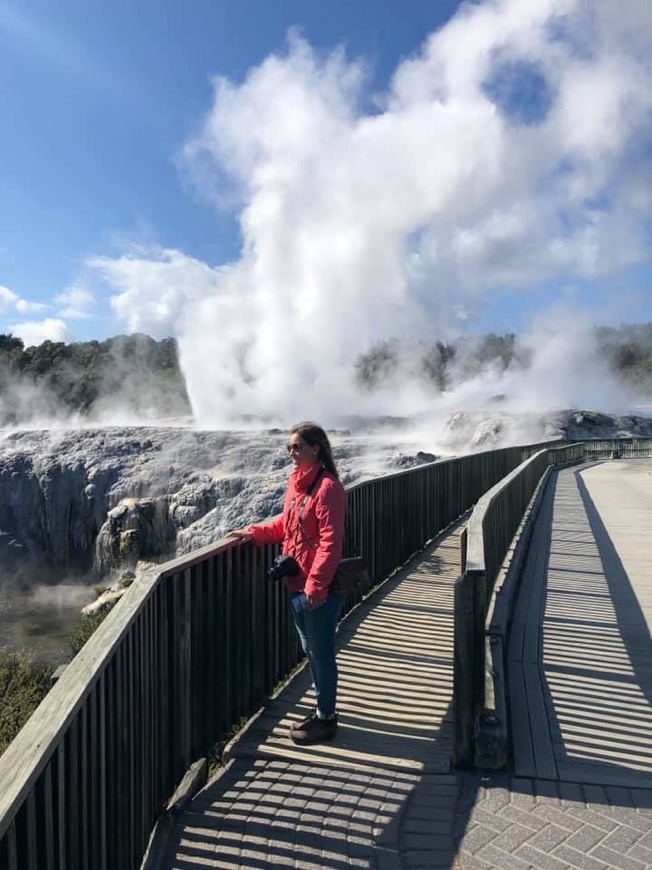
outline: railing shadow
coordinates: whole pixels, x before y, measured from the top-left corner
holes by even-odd
[[[650,705],[652,705],[652,643],[647,622],[627,573],[609,534],[581,476],[576,474],[577,484],[604,568],[605,576],[613,604],[619,631],[635,676]]]

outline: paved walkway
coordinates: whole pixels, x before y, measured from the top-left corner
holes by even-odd
[[[387,583],[345,621],[339,633],[341,731],[332,745],[297,748],[287,738],[287,728],[309,708],[308,676],[303,670],[229,747],[227,767],[198,796],[179,819],[162,869],[287,867],[320,870],[354,867],[382,870],[461,868],[468,870],[545,870],[616,868],[639,870],[652,867],[652,789],[502,774],[485,777],[451,770],[452,618],[453,585],[460,568],[457,531],[433,545],[421,560]],[[637,598],[645,599],[650,587],[644,572],[630,582]],[[618,547],[617,526],[626,526],[616,512],[608,535]],[[619,481],[616,477],[605,488],[612,498]],[[629,463],[605,463],[611,474]],[[587,485],[595,495],[597,484],[587,474]],[[599,724],[603,708],[597,706],[592,713]],[[637,570],[623,558],[624,572]],[[608,694],[596,695],[608,708]],[[644,479],[641,492],[649,493]]]

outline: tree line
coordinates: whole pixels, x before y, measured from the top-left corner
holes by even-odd
[[[434,393],[440,393],[481,373],[490,367],[502,372],[510,368],[528,369],[532,358],[532,349],[522,344],[516,334],[497,335],[491,333],[474,337],[464,336],[447,343],[439,341],[423,341],[410,345],[391,339],[380,342],[358,357],[355,364],[355,378],[361,388],[372,391],[408,375],[419,379],[432,387]],[[652,395],[652,323],[599,328],[595,332],[598,355],[605,361],[614,374],[641,394]]]
[[[180,370],[176,339],[168,338],[157,341],[145,334],[119,335],[105,340],[70,343],[46,341],[37,346],[25,347],[21,339],[10,334],[0,334],[0,426],[20,425],[38,417],[45,418],[78,414],[91,420],[96,417],[110,418],[112,409],[140,414],[147,418],[183,416],[192,413],[183,376]],[[513,333],[501,335],[491,333],[474,337],[464,336],[449,342],[423,341],[410,345],[391,339],[377,344],[356,359],[354,377],[362,389],[373,390],[408,377],[417,377],[432,387],[434,394],[441,393],[491,367],[503,372],[509,367],[528,368],[533,352]],[[599,353],[614,373],[641,394],[652,395],[652,323],[597,328],[595,335]]]
[[[176,416],[190,413],[190,406],[183,377],[179,367],[176,341],[172,337],[157,341],[144,334],[120,335],[101,341],[70,343],[46,341],[37,346],[25,347],[21,339],[4,333],[0,338],[0,425],[15,425],[38,413],[43,416],[75,413],[89,417],[117,408],[136,413],[147,411],[163,416]]]

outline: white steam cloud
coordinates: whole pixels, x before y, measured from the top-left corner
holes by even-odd
[[[399,65],[388,90],[370,105],[365,67],[338,49],[324,58],[296,33],[289,36],[287,52],[268,57],[239,83],[216,79],[213,104],[199,136],[185,145],[181,164],[205,196],[238,209],[243,246],[238,261],[216,268],[173,250],[132,250],[119,259],[100,258],[91,263],[116,288],[112,305],[131,330],[178,336],[181,360],[197,419],[203,425],[221,422],[233,415],[256,414],[289,420],[310,415],[326,421],[361,410],[401,413],[422,409],[428,400],[417,385],[362,400],[353,384],[353,362],[359,354],[381,339],[450,338],[496,294],[523,293],[546,282],[595,281],[649,261],[650,193],[652,6],[645,0],[617,5],[610,0],[490,0],[461,6],[454,19],[429,37],[417,54]],[[534,347],[530,374],[508,372],[465,385],[449,402],[474,404],[491,390],[537,406],[618,401],[605,373],[595,371],[590,332],[577,317],[557,310],[543,316],[524,340]],[[572,376],[561,379],[558,372],[570,363]]]

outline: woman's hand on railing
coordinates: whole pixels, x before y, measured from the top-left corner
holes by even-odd
[[[253,541],[253,534],[249,530],[245,529],[235,529],[227,532],[225,537],[235,537],[239,545],[249,542]]]

